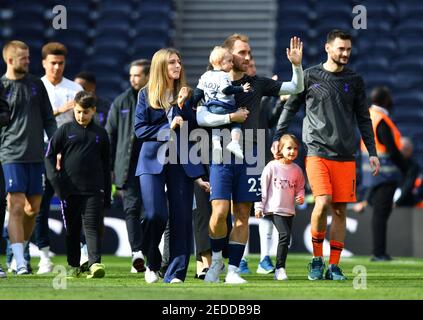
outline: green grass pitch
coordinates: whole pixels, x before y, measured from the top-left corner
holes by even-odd
[[[190,267],[185,284],[166,284],[162,283],[146,284],[144,280],[143,274],[130,274],[130,258],[123,258],[111,256],[103,256],[103,262],[106,266],[106,277],[101,279],[87,279],[83,277],[60,282],[56,274],[16,277],[9,273],[7,278],[0,280],[0,299],[44,299],[48,300],[97,299],[107,299],[118,300],[123,299],[164,300],[253,300],[298,299],[302,300],[319,299],[383,300],[387,299],[400,300],[423,299],[423,259],[411,258],[397,258],[390,262],[370,262],[368,257],[343,258],[340,265],[349,280],[341,282],[329,281],[307,281],[307,266],[310,259],[310,255],[298,254],[289,254],[287,264],[288,281],[273,281],[273,274],[267,275],[260,275],[255,273],[259,258],[256,254],[249,257],[249,265],[253,273],[244,277],[249,282],[243,285],[209,284],[194,278],[195,262],[191,260]],[[52,261],[57,265],[66,265],[66,258],[62,256],[55,256]],[[54,289],[54,284],[58,284],[67,289]],[[39,259],[33,259],[32,263],[35,268]],[[358,269],[358,273],[352,271]]]

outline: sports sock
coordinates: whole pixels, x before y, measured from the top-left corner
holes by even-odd
[[[26,262],[24,258],[23,249],[23,243],[14,243],[10,245],[14,256],[16,260],[17,268],[17,270],[22,267],[26,267]]]
[[[259,225],[260,247],[260,261],[262,261],[263,260],[265,256],[270,256],[270,250],[272,241],[273,225],[272,221],[268,218],[265,217],[259,220]]]
[[[230,241],[229,244],[229,265],[233,265],[234,266],[239,267],[240,262],[245,248],[245,244]]]
[[[313,252],[313,256],[316,257],[322,257],[323,255],[323,244],[325,237],[325,231],[321,232],[313,231],[312,229],[312,236]]]
[[[337,265],[339,262],[341,253],[344,247],[344,243],[342,242],[337,241],[333,240],[330,240],[330,255],[329,264],[333,264]]]

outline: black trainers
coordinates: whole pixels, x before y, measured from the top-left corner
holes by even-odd
[[[84,262],[84,263],[80,265],[80,272],[83,273],[88,272],[89,270],[88,265],[88,261]]]
[[[133,269],[135,269],[137,273],[144,272],[146,271],[144,256],[142,255],[141,251],[138,251],[140,252],[133,256],[132,261],[132,265]]]
[[[391,261],[393,260],[391,256],[386,254],[385,255],[373,256],[371,259],[372,262],[382,262]]]
[[[340,281],[345,280],[347,279],[343,273],[341,268],[339,268],[339,266],[334,264],[330,264],[328,268],[325,275],[325,279],[328,280],[335,280]]]
[[[158,272],[159,277],[164,279],[164,277],[166,273],[168,266],[162,266]]]
[[[194,278],[197,279],[204,280],[206,274],[209,269],[210,268],[204,268],[201,272],[196,274]]]

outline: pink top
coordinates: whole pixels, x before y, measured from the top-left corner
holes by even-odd
[[[262,214],[276,214],[288,216],[295,215],[295,197],[299,195],[304,196],[305,191],[304,190],[305,179],[301,168],[296,163],[286,164],[282,164],[277,160],[273,160],[267,164],[262,173],[261,178],[261,189],[262,201],[255,204],[255,210],[264,212]]]

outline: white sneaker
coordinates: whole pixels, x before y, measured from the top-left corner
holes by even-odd
[[[151,271],[147,266],[147,268],[145,272],[145,279],[146,283],[154,283],[159,281],[159,277],[158,272]]]
[[[19,268],[18,269],[15,274],[16,276],[25,275],[29,275],[30,273],[27,268],[26,266],[23,266]]]
[[[4,271],[1,265],[0,266],[0,278],[6,278],[7,276],[6,272]]]
[[[279,280],[281,281],[288,280],[288,279],[285,268],[279,268],[275,270],[275,277],[274,275],[275,280]]]
[[[145,259],[141,251],[137,251],[132,253],[132,264],[131,273],[134,273],[143,272],[146,270],[145,265]]]
[[[237,141],[231,141],[226,147],[227,150],[231,152],[237,157],[241,159],[245,158],[244,157],[243,152],[240,145]]]
[[[183,282],[182,280],[177,278],[173,278],[170,282],[172,284],[184,283]]]
[[[233,271],[235,270],[228,270],[228,272],[225,278],[225,283],[230,284],[243,284],[248,282],[240,276],[239,271],[240,270]]]
[[[10,264],[8,268],[8,272],[12,273],[16,272],[17,266],[16,261],[17,260],[13,257]]]
[[[37,272],[37,274],[44,274],[52,272],[53,268],[53,264],[50,259],[46,259],[48,260],[40,260],[39,265],[38,263],[39,268]]]
[[[222,163],[223,157],[222,152],[222,148],[220,144],[221,143],[217,143],[213,142],[212,157],[212,163],[214,164],[218,164]]]
[[[223,273],[225,269],[225,266],[222,260],[220,259],[216,259],[218,260],[212,260],[212,263],[209,269],[206,274],[205,278],[204,279],[205,282],[212,282],[216,283],[220,281],[219,279],[219,275]]]

